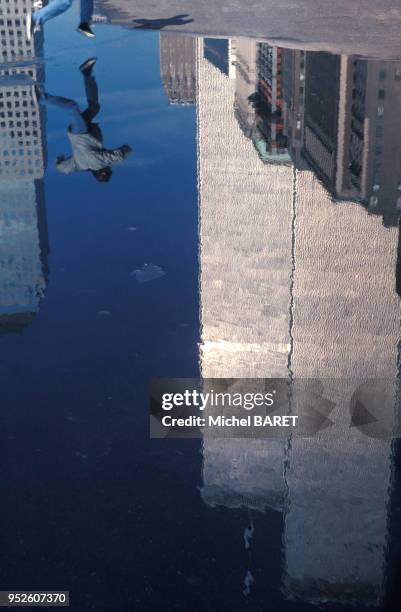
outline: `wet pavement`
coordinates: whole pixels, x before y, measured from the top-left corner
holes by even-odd
[[[207,0],[160,0],[152,2],[145,0],[96,0],[95,11],[112,23],[121,24],[130,28],[151,28],[174,32],[221,37],[254,37],[288,47],[331,51],[335,53],[359,54],[368,57],[398,58],[401,54],[400,32],[401,22],[401,10],[397,0],[386,0],[379,3],[372,0],[363,0],[359,2],[350,2],[346,0],[284,0],[280,2],[273,0],[254,0],[250,3],[245,3],[240,0],[216,0],[212,3]]]

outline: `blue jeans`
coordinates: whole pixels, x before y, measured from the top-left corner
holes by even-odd
[[[32,19],[35,24],[42,24],[54,18],[67,11],[71,7],[73,0],[51,0],[46,6],[32,14]],[[81,22],[90,22],[93,13],[94,5],[94,0],[80,0],[80,18]]]
[[[87,109],[82,112],[78,104],[73,100],[63,97],[45,94],[45,98],[48,104],[61,108],[69,114],[70,120],[70,128],[73,134],[84,134],[89,132],[91,128],[91,122],[100,111],[100,107],[98,99],[98,90],[96,81],[93,74],[84,75],[84,80],[87,102]],[[100,134],[99,140],[103,140]]]
[[[70,99],[58,96],[54,96],[46,93],[46,100],[48,104],[61,108],[69,114],[70,122],[70,128],[73,134],[84,134],[88,132],[87,125],[83,117],[82,116],[81,111],[77,103]]]

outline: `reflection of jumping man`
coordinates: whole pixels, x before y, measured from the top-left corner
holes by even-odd
[[[99,112],[100,108],[98,100],[98,90],[96,81],[92,73],[96,58],[90,58],[79,67],[84,77],[85,86],[88,108],[82,112],[76,102],[70,99],[39,92],[39,95],[43,96],[47,103],[64,109],[69,113],[71,122],[68,128],[68,135],[72,148],[72,155],[67,158],[61,156],[57,157],[56,168],[63,173],[68,174],[79,171],[90,171],[99,182],[108,182],[112,174],[112,166],[116,163],[122,161],[132,150],[130,146],[125,144],[118,148],[110,150],[103,147],[103,138],[99,126],[93,120]]]
[[[26,26],[28,42],[32,39],[32,34],[39,30],[44,23],[60,15],[65,12],[71,7],[73,0],[51,0],[44,8],[42,0],[34,0],[33,5],[33,12],[27,14]],[[90,26],[90,22],[92,18],[94,6],[94,0],[80,0],[80,22],[77,31],[86,36],[92,38],[96,37]]]

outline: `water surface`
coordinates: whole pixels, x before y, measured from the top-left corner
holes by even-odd
[[[148,440],[148,387],[151,377],[280,377],[385,379],[394,404],[387,410],[389,430],[396,424],[399,369],[399,212],[401,208],[401,62],[279,48],[251,39],[212,40],[130,30],[98,23],[93,42],[75,34],[78,15],[74,6],[17,56],[7,55],[0,69],[0,338],[2,526],[1,589],[70,589],[72,609],[80,610],[300,610],[395,609],[400,540],[398,524],[400,506],[398,443],[388,435],[373,438],[350,428],[349,400],[355,388],[333,384],[330,392],[337,407],[337,427],[317,439],[294,438],[279,442],[236,440]],[[85,79],[79,65],[96,55],[93,71],[101,108],[93,121],[109,151],[128,144],[133,151],[113,166],[110,180],[103,184],[89,171],[59,172],[60,156],[69,157],[71,113],[65,106],[52,104],[48,95],[66,98],[86,108]],[[14,20],[6,33],[25,36]]]

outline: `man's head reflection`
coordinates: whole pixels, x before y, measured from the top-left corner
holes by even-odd
[[[109,182],[110,179],[112,175],[112,171],[111,167],[107,167],[97,171],[92,171],[92,173],[95,178],[98,182]]]
[[[126,144],[114,149],[106,149],[103,145],[103,136],[99,124],[92,122],[101,109],[98,98],[98,87],[93,73],[93,69],[97,58],[89,58],[79,68],[83,76],[87,102],[87,107],[83,112],[75,101],[70,99],[45,93],[38,90],[38,95],[44,98],[48,104],[61,108],[69,115],[70,121],[67,131],[72,150],[72,155],[68,157],[58,156],[56,162],[56,167],[59,172],[66,174],[82,171],[90,171],[96,180],[101,183],[108,183],[112,176],[112,166],[121,161],[133,150]]]

